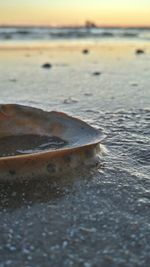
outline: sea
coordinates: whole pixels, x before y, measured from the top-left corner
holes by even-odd
[[[42,40],[48,41],[57,40],[75,40],[90,39],[94,40],[109,39],[127,39],[150,40],[150,27],[144,28],[111,28],[95,27],[91,28],[83,27],[11,27],[13,26],[9,27],[4,26],[6,27],[0,27],[0,40],[4,42],[8,42],[11,40],[18,41],[20,40],[25,41],[29,41],[33,40],[37,41]]]

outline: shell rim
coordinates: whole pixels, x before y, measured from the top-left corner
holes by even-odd
[[[30,106],[29,106],[17,104],[10,103],[12,104],[7,104],[3,103],[5,104],[0,104],[1,107],[1,105],[3,106],[8,105],[15,106],[28,107],[28,108],[40,110],[40,111],[48,113],[53,113],[62,114],[62,115],[78,121],[84,123],[95,131],[95,140],[92,141],[82,145],[83,144],[71,147],[61,148],[54,150],[48,150],[32,153],[25,154],[21,155],[8,156],[4,157],[0,157],[0,162],[6,161],[8,160],[12,161],[12,160],[24,158],[26,159],[40,156],[49,154],[54,156],[60,153],[60,152],[63,153],[74,151],[80,149],[94,145],[93,146],[99,145],[98,144],[107,136],[99,131],[101,130],[99,130],[93,127],[84,121],[83,121],[80,119],[69,115],[63,112],[55,111],[46,111],[42,109]]]

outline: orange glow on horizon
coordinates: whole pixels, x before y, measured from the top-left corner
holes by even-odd
[[[30,6],[25,4],[19,5],[4,6],[0,4],[0,25],[30,25],[37,26],[35,25],[48,26],[75,26],[84,25],[86,20],[93,21],[96,25],[101,26],[101,25],[108,26],[150,26],[150,3],[148,9],[146,8],[141,9],[141,8],[125,8],[109,6],[95,7],[97,6],[93,5],[91,0],[91,5],[83,6],[77,6],[75,10],[73,6],[54,6],[49,4],[48,6],[42,5],[38,5]],[[112,2],[113,0],[106,0]],[[4,0],[9,1],[11,0]],[[119,0],[114,0],[115,1]]]

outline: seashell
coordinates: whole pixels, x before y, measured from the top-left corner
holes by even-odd
[[[31,107],[14,104],[2,104],[0,107],[0,180],[7,180],[32,178],[50,176],[59,176],[69,172],[73,173],[74,169],[84,166],[96,164],[100,148],[100,142],[104,137],[101,132],[79,119],[70,116],[64,113],[53,111],[49,112],[39,109]]]

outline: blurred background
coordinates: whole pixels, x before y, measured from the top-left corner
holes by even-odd
[[[23,40],[28,41],[38,41],[69,40],[76,40],[89,39],[93,41],[97,41],[103,38],[111,39],[114,38],[120,39],[127,38],[146,40],[150,40],[150,0],[131,0],[122,1],[118,0],[101,0],[103,1],[95,0],[57,0],[53,1],[47,0],[37,0],[39,1],[31,0],[6,0],[4,1],[0,0],[0,40],[4,45],[6,42]]]

